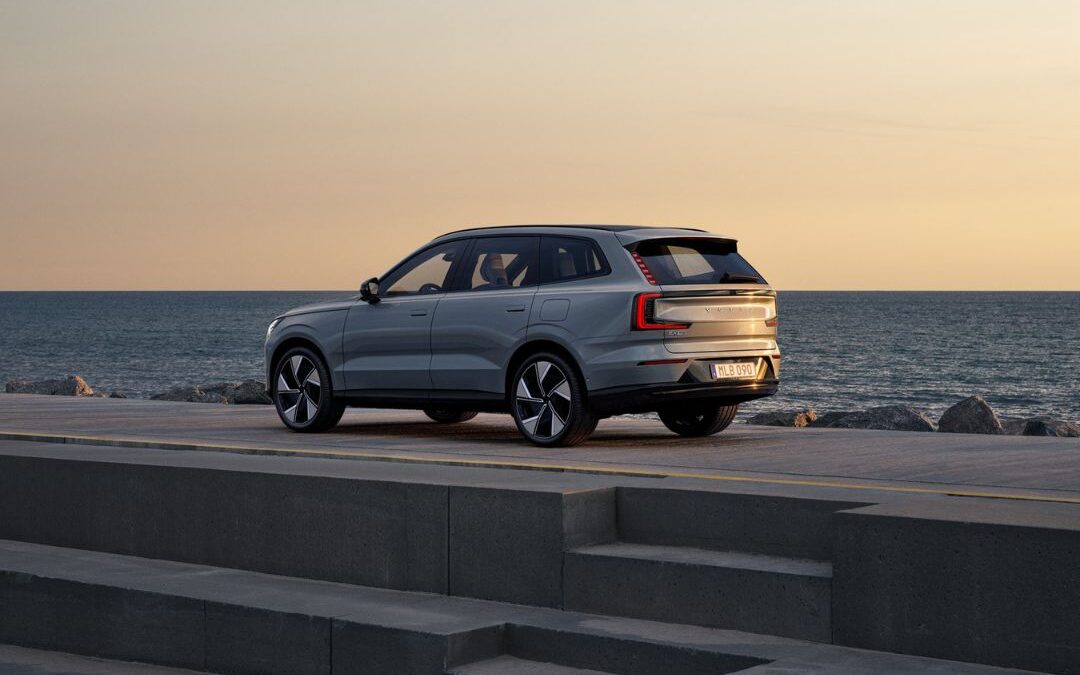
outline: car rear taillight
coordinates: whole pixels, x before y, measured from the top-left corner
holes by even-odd
[[[642,293],[635,296],[632,326],[634,330],[656,330],[685,329],[690,328],[689,324],[658,321],[654,319],[654,305],[656,299],[662,297],[662,293]]]
[[[658,285],[658,282],[653,275],[642,257],[636,252],[631,250],[630,254],[648,282],[653,285]]]
[[[778,319],[777,318],[773,318],[765,321],[765,325],[768,327],[777,327],[778,323]]]

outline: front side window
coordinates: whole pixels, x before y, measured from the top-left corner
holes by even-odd
[[[381,280],[380,296],[385,297],[438,293],[447,289],[451,270],[455,261],[461,257],[464,247],[464,241],[455,241],[429,248],[415,255],[393,270]]]
[[[734,242],[716,239],[681,240],[677,239],[660,239],[641,242],[634,251],[644,262],[651,273],[660,285],[740,283],[766,283],[761,275],[738,253]]]
[[[587,239],[564,237],[555,237],[543,236],[541,246],[542,283],[549,283],[565,281],[606,273],[607,267],[595,243]]]
[[[465,265],[464,290],[482,291],[524,287],[536,285],[539,279],[538,260],[539,237],[534,236],[503,236],[477,239]]]

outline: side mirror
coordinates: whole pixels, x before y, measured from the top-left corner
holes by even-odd
[[[360,298],[370,304],[377,304],[380,300],[378,295],[379,287],[378,277],[374,277],[362,283],[360,290]]]

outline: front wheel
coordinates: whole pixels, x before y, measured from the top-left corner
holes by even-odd
[[[424,414],[434,421],[443,424],[448,424],[464,422],[472,419],[476,417],[478,413],[474,411],[465,411],[432,409],[424,409]]]
[[[699,437],[715,434],[725,429],[734,419],[739,405],[718,405],[714,403],[704,403],[682,405],[658,411],[660,419],[668,429],[680,435],[690,437]]]
[[[298,347],[288,351],[278,362],[275,368],[272,390],[272,397],[280,419],[289,429],[299,432],[318,432],[331,428],[339,422],[345,410],[345,403],[333,398],[328,369],[319,355],[307,348]]]
[[[598,419],[589,409],[585,397],[585,387],[576,370],[562,357],[551,353],[540,353],[527,358],[517,369],[512,380],[513,388],[510,393],[512,414],[520,433],[534,444],[547,447],[575,445],[585,440],[596,428]]]

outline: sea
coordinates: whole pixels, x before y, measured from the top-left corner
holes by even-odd
[[[811,407],[820,413],[892,404],[912,405],[935,417],[951,404],[973,394],[982,394],[1003,417],[1047,415],[1080,423],[1080,292],[779,292],[782,381],[778,395],[743,405],[742,413]],[[267,324],[278,314],[300,304],[353,295],[348,291],[260,292],[0,292],[0,384],[13,379],[45,379],[80,374],[98,391],[120,391],[131,397],[146,397],[178,385],[264,377],[262,347]]]

